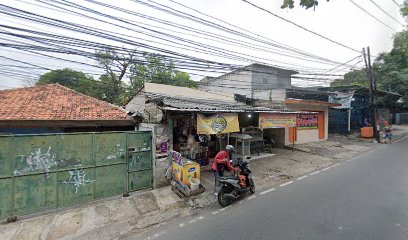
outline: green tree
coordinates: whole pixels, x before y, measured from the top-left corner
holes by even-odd
[[[408,1],[406,0],[404,0],[404,1],[400,9],[400,12],[402,16],[407,17],[408,15]]]
[[[367,74],[365,70],[354,70],[349,72],[344,75],[344,79],[337,79],[330,83],[331,88],[332,87],[337,86],[351,85],[364,86],[368,86],[369,84],[369,80],[367,76]]]
[[[100,51],[96,53],[98,65],[106,72],[100,78],[104,95],[106,101],[120,105],[124,103],[129,98],[133,97],[136,93],[143,85],[146,82],[187,87],[196,87],[196,83],[190,78],[189,74],[177,70],[175,64],[170,60],[165,60],[161,55],[147,53],[142,56],[138,56],[137,51],[131,52],[124,50],[120,52],[108,49],[109,50]]]
[[[100,80],[103,84],[102,88],[103,88],[104,97],[108,102],[120,105],[123,103],[126,94],[127,86],[125,79],[128,77],[129,70],[131,66],[137,57],[135,52],[123,50],[124,51],[118,51],[110,49],[106,49],[101,51],[97,51],[96,54],[97,64],[106,72],[100,78]]]
[[[175,64],[170,60],[165,59],[159,55],[155,54],[145,54],[143,60],[132,65],[131,70],[131,84],[134,89],[138,89],[146,82],[178,86],[193,88],[197,86],[195,81],[191,80],[190,74],[177,70]]]
[[[100,87],[98,83],[91,77],[82,72],[73,70],[68,68],[53,70],[46,73],[42,74],[36,84],[37,85],[49,84],[54,83],[58,83],[62,85],[82,93],[96,98],[102,98],[102,95],[100,91]]]
[[[299,6],[300,4],[300,6],[305,8],[308,9],[313,7],[314,8],[318,6],[319,2],[316,0],[300,0]],[[294,0],[283,0],[283,4],[282,4],[281,8],[290,8],[290,9],[294,8],[295,2]],[[329,2],[329,0],[325,0],[328,2]]]
[[[402,31],[404,32],[397,33],[394,37],[394,41],[392,50],[388,53],[382,53],[376,60],[374,66],[377,83],[379,89],[396,92],[402,95],[406,104],[408,101],[408,31]]]

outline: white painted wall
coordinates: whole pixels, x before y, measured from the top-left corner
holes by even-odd
[[[230,93],[235,94],[239,94],[244,95],[251,98],[251,83],[252,73],[249,71],[244,71],[238,70],[221,76],[211,81],[207,84],[199,84],[198,90]]]
[[[258,99],[275,101],[280,102],[284,101],[286,98],[286,89],[272,89],[270,90],[254,90],[253,96]]]
[[[208,84],[199,84],[199,90],[206,90],[218,92],[224,92],[244,95],[249,97],[267,100],[271,100],[272,95],[272,100],[283,101],[286,97],[286,88],[291,88],[291,76],[289,72],[284,70],[281,70],[271,67],[256,65],[252,65],[245,68],[247,70],[237,70],[213,79]]]

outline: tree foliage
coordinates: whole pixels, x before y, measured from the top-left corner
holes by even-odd
[[[369,80],[367,76],[367,74],[365,70],[354,70],[349,72],[344,75],[344,79],[337,79],[330,83],[330,86],[334,87],[335,86],[353,85],[362,86],[369,86]]]
[[[131,81],[134,88],[138,89],[146,82],[178,86],[193,88],[195,88],[196,84],[187,73],[183,72],[177,70],[175,64],[170,60],[165,59],[159,55],[153,54],[145,54],[143,59],[144,61],[133,64],[130,70],[132,74]]]
[[[189,74],[177,70],[175,64],[170,60],[165,59],[161,56],[156,54],[145,54],[141,57],[136,54],[136,52],[122,51],[120,53],[116,50],[109,50],[100,51],[96,54],[98,65],[106,72],[100,78],[103,91],[106,101],[117,104],[122,104],[135,95],[138,90],[142,87],[145,82],[158,83],[162,84],[179,86],[192,88],[196,87],[196,83],[190,78]]]
[[[104,97],[106,101],[117,104],[122,104],[124,100],[125,92],[126,94],[127,85],[124,80],[127,76],[129,69],[131,65],[136,59],[136,53],[129,51],[123,51],[119,52],[111,49],[105,49],[107,50],[97,51],[96,56],[97,62],[100,68],[101,68],[106,72],[100,77],[100,81],[103,83],[102,88],[104,93]]]
[[[319,2],[316,0],[300,0],[299,4],[300,6],[305,8],[308,9],[313,7],[313,9],[318,6]],[[283,0],[283,4],[282,4],[281,8],[290,8],[290,9],[294,8],[295,2],[294,0]],[[325,0],[328,2],[329,2],[329,0]]]
[[[42,74],[36,84],[39,85],[57,83],[77,91],[84,94],[97,98],[102,98],[102,94],[99,88],[99,84],[91,77],[82,72],[73,70],[68,68],[53,70],[46,73]]]
[[[408,17],[408,0],[404,0],[404,1],[400,9],[400,12],[402,16],[407,17]]]
[[[394,37],[394,41],[392,50],[388,53],[382,53],[376,60],[374,66],[377,82],[378,88],[384,90],[396,92],[402,95],[407,106],[408,100],[408,31],[398,32]]]

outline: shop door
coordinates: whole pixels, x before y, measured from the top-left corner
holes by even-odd
[[[318,115],[318,125],[319,139],[324,139],[325,137],[325,113],[323,112],[319,112]]]
[[[289,142],[292,143],[297,141],[297,131],[296,127],[290,127],[289,130]]]

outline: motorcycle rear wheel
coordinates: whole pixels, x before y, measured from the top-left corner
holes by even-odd
[[[218,200],[219,204],[223,207],[226,207],[230,205],[232,201],[231,197],[226,196],[227,193],[226,192],[224,188],[222,188],[220,192],[218,194]]]
[[[255,185],[253,180],[251,178],[250,181],[251,185],[249,190],[251,194],[254,194],[255,192]]]

